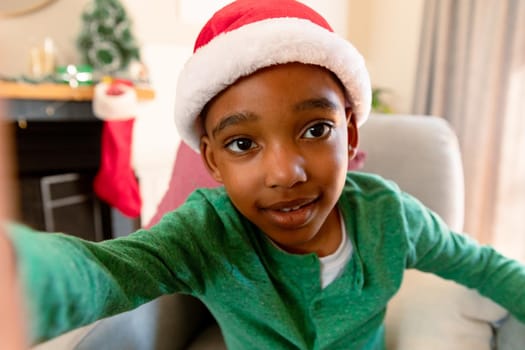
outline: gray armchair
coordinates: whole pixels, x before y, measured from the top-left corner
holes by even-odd
[[[393,350],[432,349],[436,350],[473,349],[494,349],[498,344],[500,350],[521,349],[525,346],[516,335],[525,328],[512,319],[504,323],[507,312],[497,305],[474,292],[452,282],[442,280],[434,276],[416,271],[408,271],[400,291],[389,305],[386,320],[387,348]],[[461,230],[463,223],[463,177],[460,154],[454,133],[443,119],[434,117],[389,115],[385,116],[375,115],[361,129],[360,148],[368,153],[363,171],[374,172],[397,182],[402,189],[414,195],[436,212],[454,229]],[[107,349],[151,350],[168,349],[225,349],[220,330],[203,305],[190,297],[181,294],[162,297],[135,310],[109,318],[65,335],[38,347],[39,350],[54,349],[102,350]],[[504,324],[499,331],[494,327],[499,322]]]

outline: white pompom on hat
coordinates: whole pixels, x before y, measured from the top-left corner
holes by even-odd
[[[346,90],[347,97],[359,127],[367,119],[371,106],[371,87],[369,75],[362,56],[351,43],[335,33],[323,17],[309,7],[295,0],[237,0],[221,9],[205,24],[196,41],[193,54],[185,65],[178,79],[175,108],[175,122],[181,138],[193,149],[199,153],[200,138],[203,133],[202,126],[198,119],[203,108],[215,96],[240,78],[249,75],[262,68],[274,65],[295,62],[321,66],[331,71],[339,78]]]

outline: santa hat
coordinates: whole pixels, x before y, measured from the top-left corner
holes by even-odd
[[[181,138],[194,150],[199,151],[199,143],[203,130],[198,118],[204,106],[216,95],[243,76],[249,75],[262,68],[274,65],[295,62],[321,66],[331,71],[339,78],[346,90],[346,96],[359,126],[363,124],[367,118],[371,108],[371,89],[369,76],[363,58],[353,45],[335,33],[323,17],[302,3],[292,0],[238,0],[221,9],[205,24],[196,41],[193,55],[186,63],[178,79],[175,109],[175,122]]]

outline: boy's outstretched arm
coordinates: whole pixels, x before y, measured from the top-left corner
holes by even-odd
[[[29,316],[28,320],[31,343],[37,343],[57,336],[67,331],[93,322],[99,319],[132,309],[161,295],[177,292],[191,293],[200,290],[193,273],[201,268],[203,259],[199,257],[199,250],[193,248],[191,241],[191,232],[178,234],[176,238],[173,233],[188,225],[183,219],[178,221],[173,215],[148,231],[142,230],[127,237],[97,243],[62,234],[40,233],[22,225],[12,224],[7,226],[8,234],[15,249],[18,273],[21,279]]]
[[[525,267],[522,263],[504,256],[489,246],[482,246],[466,235],[451,232],[438,216],[427,210],[417,208],[410,211],[408,223],[413,229],[409,244],[411,248],[407,260],[408,267],[413,267],[423,271],[434,273],[444,278],[455,281],[470,288],[476,289],[483,295],[493,300],[505,308],[523,323],[525,323]],[[408,202],[407,207],[417,207],[417,202]]]

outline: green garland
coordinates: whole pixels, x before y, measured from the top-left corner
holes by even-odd
[[[133,60],[140,60],[140,51],[131,30],[131,23],[127,16],[125,10],[118,0],[93,0],[87,7],[82,15],[83,27],[77,39],[77,46],[81,52],[83,61],[88,64],[94,67],[95,71],[101,72],[105,74],[113,74],[119,71],[124,71]]]

